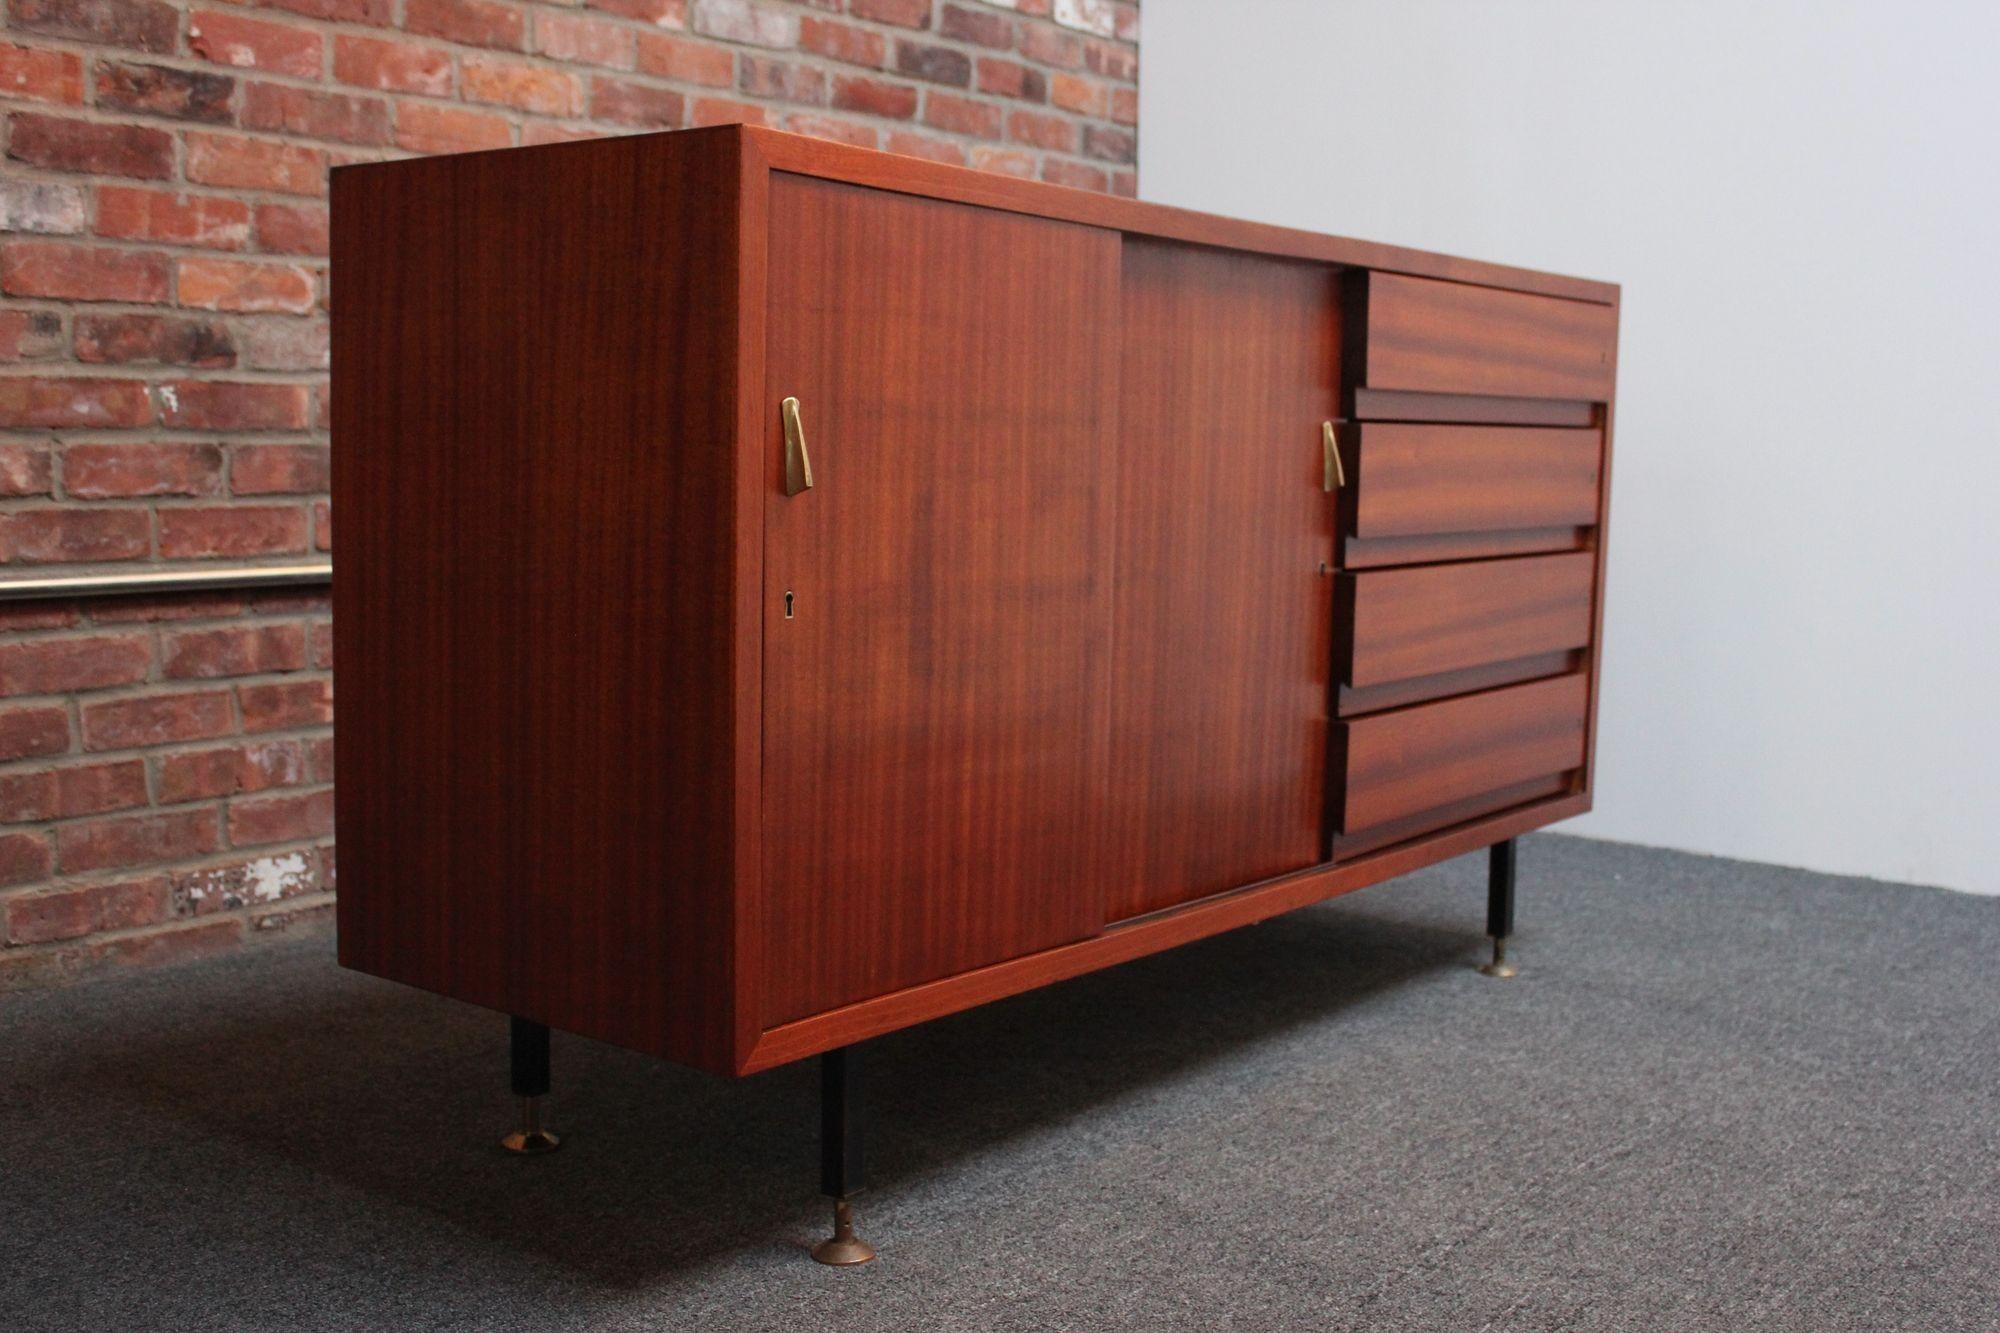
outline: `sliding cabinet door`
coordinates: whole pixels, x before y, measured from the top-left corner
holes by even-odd
[[[1322,860],[1331,631],[1333,503],[1323,486],[1322,426],[1338,412],[1338,307],[1333,272],[1320,266],[1127,237],[1122,260],[1123,315],[1109,838],[1106,846],[1110,920],[1122,919],[1312,865]]]
[[[1102,925],[1102,892],[1091,876],[1109,734],[1112,494],[1105,474],[1114,443],[1118,237],[1103,230],[778,174],[770,202],[767,428],[774,459],[783,447],[782,399],[795,398],[813,485],[790,495],[772,477],[765,531],[762,991],[767,1026],[1079,938]]]

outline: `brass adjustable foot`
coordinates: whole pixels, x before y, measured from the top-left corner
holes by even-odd
[[[560,1146],[560,1139],[540,1124],[540,1096],[522,1096],[520,1100],[522,1117],[521,1128],[503,1138],[500,1145],[509,1152],[528,1155],[552,1152]]]
[[[834,1206],[834,1235],[811,1250],[812,1257],[820,1263],[835,1266],[857,1266],[873,1261],[877,1257],[875,1249],[855,1235],[850,1202],[838,1199]]]
[[[1493,959],[1478,970],[1490,977],[1505,979],[1518,977],[1518,969],[1506,957],[1506,938],[1495,936],[1493,940]]]

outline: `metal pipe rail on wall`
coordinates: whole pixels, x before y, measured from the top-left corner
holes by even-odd
[[[0,602],[196,591],[228,591],[291,586],[316,586],[331,583],[332,561],[311,562],[219,568],[167,569],[6,579],[0,579]]]

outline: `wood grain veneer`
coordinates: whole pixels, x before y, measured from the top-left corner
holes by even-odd
[[[1338,660],[1345,685],[1368,687],[1558,652],[1588,644],[1592,626],[1595,554],[1574,553],[1339,574],[1336,584],[1342,639]]]
[[[1366,277],[1366,335],[1360,384],[1370,389],[1554,399],[1601,400],[1609,395],[1616,314],[1610,307],[1596,302],[1377,272]]]
[[[1592,528],[1560,527],[1483,532],[1430,534],[1416,536],[1363,539],[1342,535],[1337,542],[1337,562],[1342,568],[1359,569],[1422,564],[1594,549],[1595,532]]]
[[[1425,422],[1582,428],[1597,424],[1597,405],[1581,400],[1410,392],[1349,385],[1347,397],[1352,402],[1348,416],[1357,421]]]
[[[1424,701],[1477,692],[1503,685],[1514,684],[1549,676],[1573,674],[1588,668],[1587,650],[1575,649],[1537,654],[1405,678],[1360,688],[1343,682],[1337,688],[1336,715],[1350,717]]]
[[[796,496],[769,490],[765,509],[763,1015],[768,1025],[1080,937],[1102,923],[1102,886],[1091,871],[1101,841],[1110,680],[1113,499],[1100,463],[1116,433],[1117,400],[1097,391],[1096,374],[1117,356],[1118,237],[1102,230],[779,173],[770,197],[767,447],[783,448],[777,402],[793,395],[801,404],[816,485]]]
[[[1337,722],[1344,773],[1339,832],[1352,834],[1526,781],[1578,769],[1584,761],[1588,677],[1573,675]]]
[[[1353,480],[1351,531],[1359,539],[1548,528],[1592,526],[1597,519],[1601,438],[1597,430],[1506,428],[1369,422],[1349,427],[1344,441]]]
[[[595,141],[540,158],[481,153],[336,171],[332,257],[342,276],[341,316],[334,321],[335,501],[343,522],[335,569],[340,954],[343,964],[587,1035],[711,1068],[731,1062],[733,830],[741,817],[731,776],[737,762],[730,569],[743,536],[732,521],[739,153],[731,137]]]
[[[342,278],[334,490],[344,526],[336,566],[341,961],[349,966],[723,1074],[743,1074],[1245,924],[1588,810],[1601,627],[1618,290],[1610,285],[1168,209],[740,127],[338,168],[332,250]],[[778,400],[800,398],[816,485],[785,496]],[[1319,424],[1343,413],[1348,486],[1323,490]]]
[[[1371,847],[1365,859],[1321,866],[1124,922],[1091,938],[839,1009],[765,1031],[739,1072],[751,1073],[1249,925],[1462,855],[1589,810],[1589,797],[1567,791],[1559,783],[1531,784],[1501,794],[1513,807],[1500,812],[1431,824],[1421,840],[1407,839],[1394,846]],[[1553,793],[1539,799],[1520,796],[1531,786]]]
[[[1312,865],[1320,856],[1324,800],[1328,657],[1331,644],[1332,509],[1321,487],[1321,423],[1338,412],[1338,322],[1333,273],[1323,266],[1130,237],[1123,248],[1119,447],[1115,450],[1117,531],[1111,779],[1105,783],[1107,919],[1117,920]]]
[[[1279,257],[1526,292],[1610,306],[1619,300],[1616,284],[1247,221],[1063,187],[755,127],[732,127],[776,169],[1091,225],[1126,233]]]

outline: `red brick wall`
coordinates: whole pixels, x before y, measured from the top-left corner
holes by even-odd
[[[1088,189],[1134,192],[1138,5],[1132,0],[289,0],[6,0],[0,74],[0,578],[203,561],[307,559],[329,550],[325,171],[344,162],[744,120]],[[326,910],[332,894],[330,621],[323,594],[255,593],[0,604],[0,989],[61,979],[109,962],[148,961],[219,949]]]

